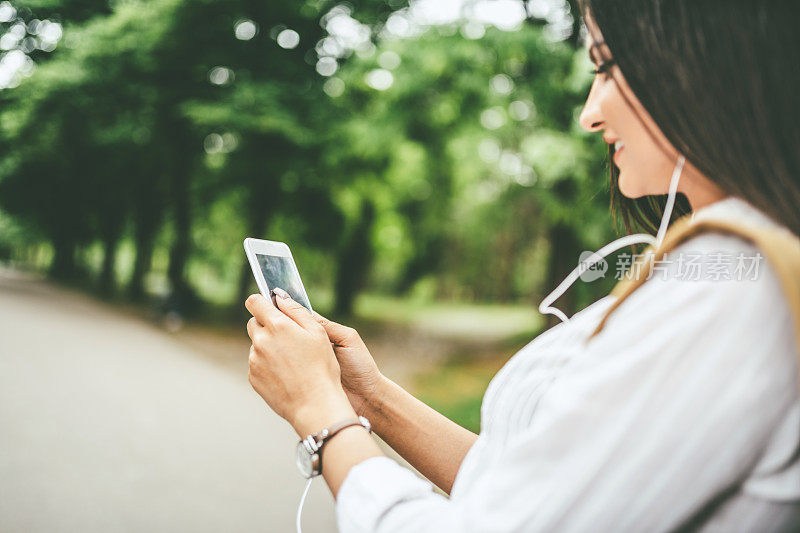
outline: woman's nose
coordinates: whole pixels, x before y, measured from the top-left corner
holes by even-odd
[[[579,118],[579,122],[582,128],[590,132],[594,132],[603,128],[603,121],[597,101],[596,95],[595,84],[593,84],[592,88],[582,111]]]

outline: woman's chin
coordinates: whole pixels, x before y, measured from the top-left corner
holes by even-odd
[[[639,198],[648,194],[644,189],[640,183],[627,177],[623,171],[620,171],[618,182],[619,189],[623,196],[632,199]]]

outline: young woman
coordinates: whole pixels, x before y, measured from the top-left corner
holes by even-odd
[[[587,0],[583,5],[590,55],[598,70],[579,122],[585,129],[600,133],[611,147],[613,199],[625,219],[656,230],[670,185],[683,195],[674,212],[686,215],[655,243],[677,258],[627,290],[611,293],[535,339],[512,358],[491,383],[483,402],[481,435],[475,435],[437,413],[382,376],[356,331],[308,313],[278,289],[277,307],[259,295],[249,297],[250,382],[267,403],[303,437],[318,434],[297,449],[304,462],[321,446],[321,472],[337,500],[338,525],[343,532],[542,531],[796,531],[800,526],[800,405],[797,334],[800,267],[800,124],[797,96],[800,43],[794,2],[725,2],[706,0]],[[693,256],[709,270],[719,256],[760,260],[747,276],[686,277],[686,261]],[[375,432],[450,498],[433,491],[431,484],[385,456],[355,416],[366,416]],[[738,226],[775,239],[737,235]]]

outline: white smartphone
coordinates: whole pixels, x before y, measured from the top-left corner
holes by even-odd
[[[302,282],[288,245],[282,242],[271,241],[249,238],[245,238],[244,243],[244,248],[249,262],[261,294],[268,298],[273,298],[272,289],[279,288],[285,290],[293,299],[311,311],[311,305]]]

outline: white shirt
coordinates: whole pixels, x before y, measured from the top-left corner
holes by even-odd
[[[798,364],[792,318],[775,273],[763,258],[755,280],[682,279],[675,262],[638,288],[609,318],[604,329],[588,343],[584,342],[615,297],[604,297],[564,322],[543,333],[517,353],[493,379],[483,399],[481,434],[461,464],[449,499],[434,492],[430,483],[388,458],[371,458],[353,467],[340,488],[337,504],[337,521],[341,532],[412,532],[617,531],[800,531],[800,402]],[[673,251],[708,258],[717,252],[757,257],[755,245],[734,236],[709,232],[690,239]],[[694,217],[732,217],[752,224],[775,224],[743,200],[728,198],[697,211]]]

